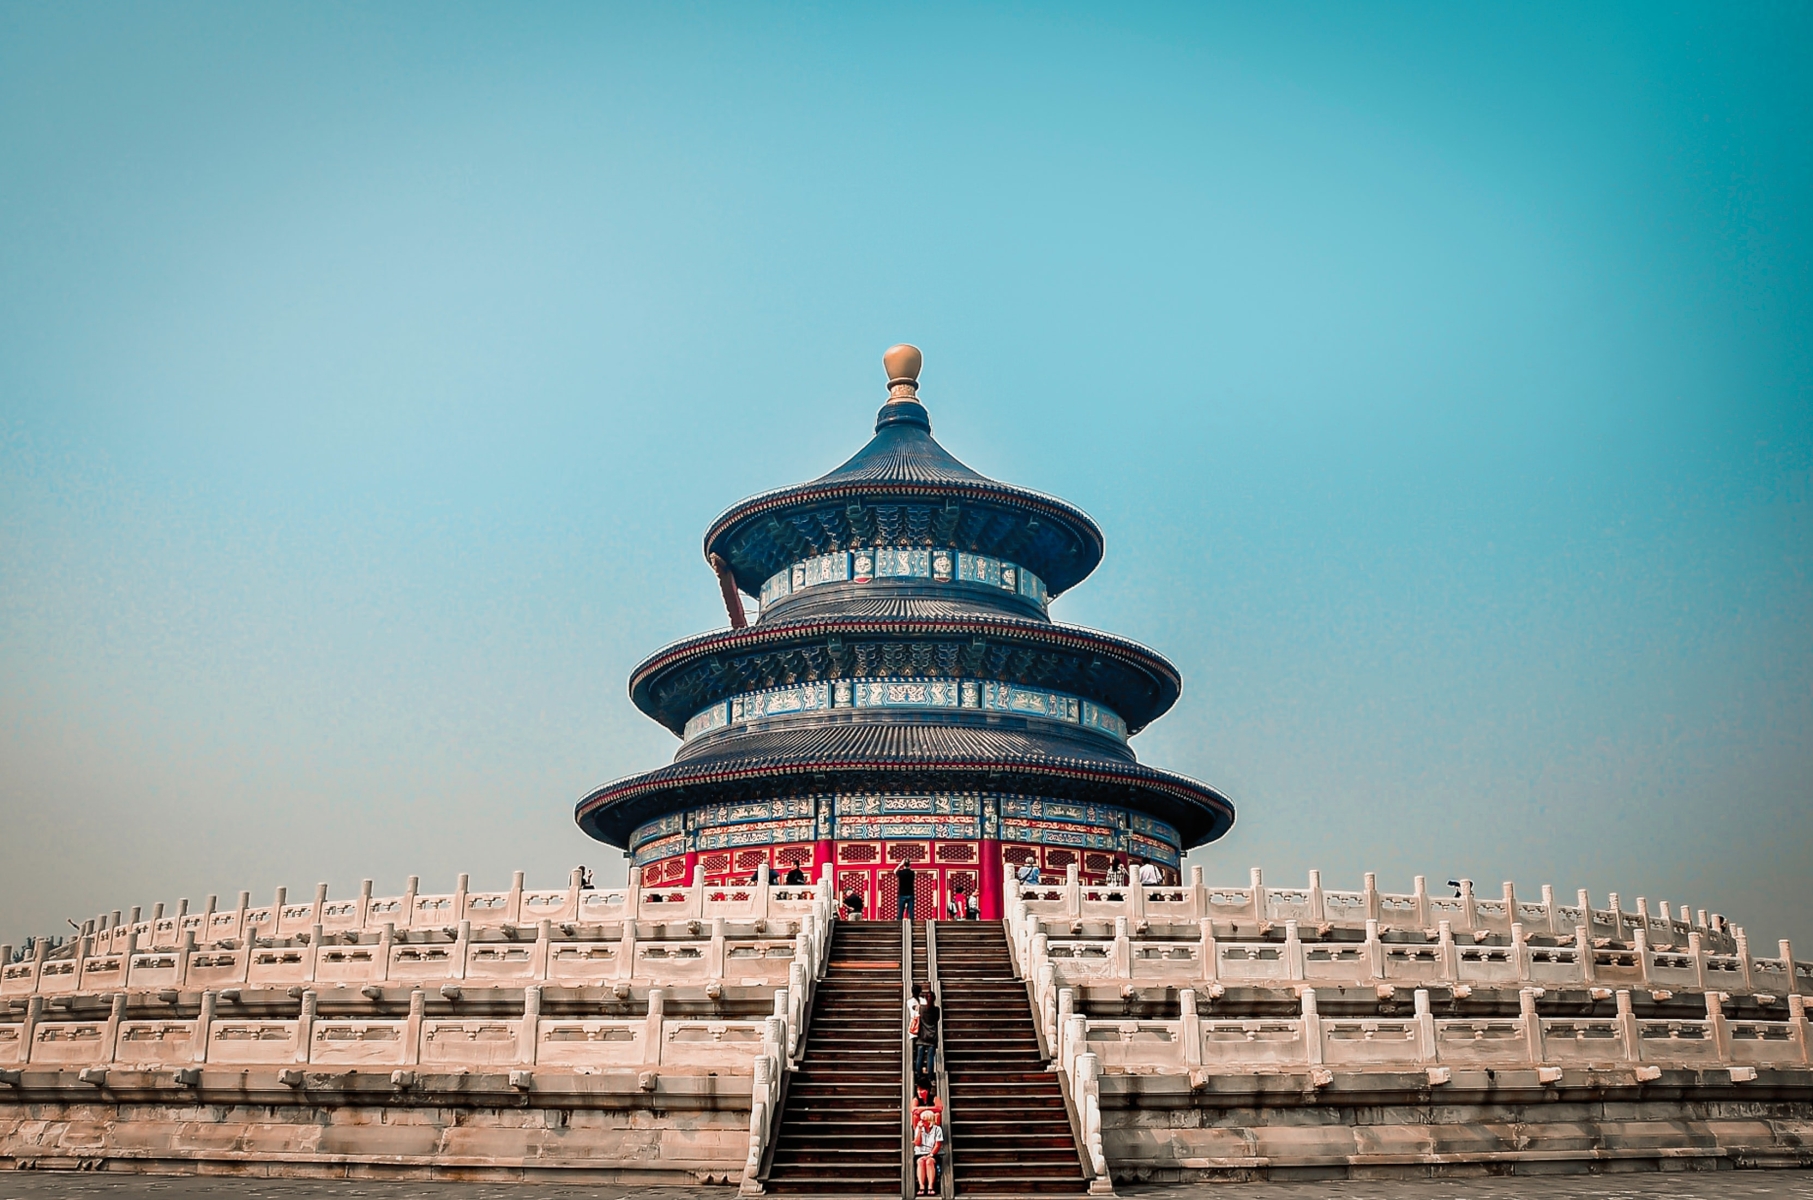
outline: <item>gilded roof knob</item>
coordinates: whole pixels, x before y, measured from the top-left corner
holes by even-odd
[[[890,401],[916,399],[916,387],[923,360],[922,352],[915,346],[908,344],[898,344],[884,352],[883,361],[888,374]]]

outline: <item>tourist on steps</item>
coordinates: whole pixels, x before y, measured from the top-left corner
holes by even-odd
[[[943,1138],[943,1131],[934,1110],[929,1108],[920,1108],[914,1130],[915,1171],[918,1184],[917,1195],[927,1196],[936,1194],[937,1182],[937,1153]]]
[[[928,986],[917,1012],[918,1027],[913,1036],[913,1070],[916,1078],[922,1075],[929,1078],[935,1069],[935,1057],[941,1011],[936,1002],[936,991]]]
[[[910,861],[902,861],[896,872],[899,918],[904,921],[914,920],[916,874],[912,869]]]
[[[842,902],[845,919],[850,920],[858,920],[862,917],[865,905],[861,889],[857,888],[845,895]]]

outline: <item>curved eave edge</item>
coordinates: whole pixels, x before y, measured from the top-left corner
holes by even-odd
[[[1029,489],[995,483],[971,483],[955,481],[939,483],[909,483],[875,480],[824,485],[802,484],[758,494],[726,510],[709,526],[702,544],[707,561],[713,553],[723,553],[716,544],[740,524],[783,508],[813,505],[849,496],[877,494],[937,498],[959,495],[996,502],[1008,507],[1035,511],[1064,523],[1076,535],[1088,561],[1077,566],[1076,577],[1056,586],[1048,578],[1049,594],[1053,599],[1086,578],[1100,563],[1105,553],[1105,535],[1089,515],[1069,502]],[[748,581],[738,578],[738,586],[749,595],[758,595],[762,580]]]
[[[1186,836],[1185,852],[1220,839],[1233,827],[1237,813],[1231,801],[1217,790],[1194,779],[1149,767],[1135,773],[1072,767],[1044,767],[1028,764],[929,759],[905,763],[864,760],[830,760],[801,764],[704,770],[697,774],[654,779],[661,771],[639,774],[601,786],[575,804],[575,822],[589,836],[621,849],[627,849],[627,829],[615,837],[600,826],[596,816],[607,807],[665,792],[681,793],[688,789],[754,781],[860,773],[867,775],[945,771],[989,777],[1026,775],[1156,792],[1208,816],[1205,831],[1193,838]]]

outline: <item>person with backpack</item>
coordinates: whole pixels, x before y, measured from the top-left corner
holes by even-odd
[[[916,1078],[920,1076],[931,1077],[935,1068],[935,1059],[941,1011],[937,1003],[935,990],[928,987],[917,1009],[917,1028],[913,1035],[913,1071]]]

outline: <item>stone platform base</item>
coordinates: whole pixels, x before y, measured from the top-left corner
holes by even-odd
[[[83,1082],[76,1072],[26,1071],[18,1086],[0,1088],[0,1168],[313,1178],[401,1178],[661,1184],[735,1183],[749,1147],[749,1077],[623,1072],[511,1080],[509,1075],[310,1074],[296,1088],[281,1084],[273,1071],[205,1071],[194,1085],[181,1085],[170,1072],[108,1072],[103,1083]]]
[[[1115,1180],[1159,1182],[1558,1174],[1813,1166],[1813,1071],[1760,1070],[1755,1079],[1734,1083],[1728,1070],[1672,1070],[1646,1081],[1625,1070],[1570,1070],[1551,1083],[1532,1071],[1454,1071],[1447,1083],[1432,1084],[1427,1074],[1337,1073],[1320,1083],[1306,1073],[1188,1078],[1175,1075],[1108,1075],[1100,1084],[1105,1150]]]

